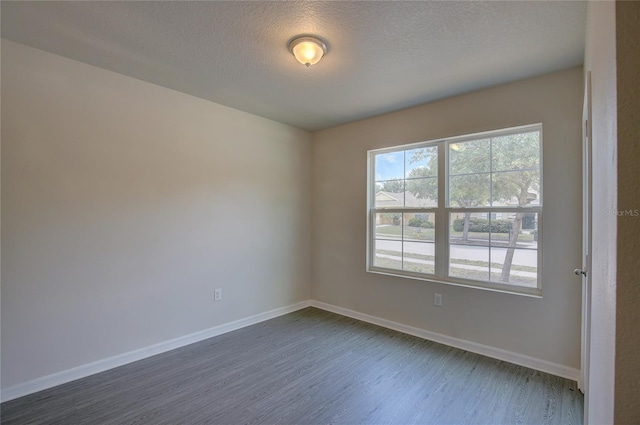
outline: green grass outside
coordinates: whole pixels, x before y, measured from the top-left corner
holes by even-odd
[[[478,270],[473,270],[457,268],[453,264],[449,272],[450,276],[466,279],[483,281],[487,281],[488,273]],[[402,261],[385,258],[375,258],[375,266],[378,267],[398,270],[402,270]],[[516,276],[511,275],[508,284],[519,284],[523,286],[535,287],[537,283],[537,279],[532,277]],[[410,263],[405,265],[404,270],[430,274],[435,273],[433,265],[423,264],[425,265]],[[491,273],[491,282],[504,283],[500,281],[501,274],[497,273]]]
[[[472,232],[468,232],[468,238],[471,239],[485,240],[489,240],[489,233]],[[491,233],[491,240],[496,241],[502,241],[509,242],[509,233]],[[534,239],[533,234],[520,233],[518,237],[518,242],[533,241]],[[461,239],[463,232],[457,232],[450,228],[450,239]]]
[[[424,240],[434,240],[435,236],[435,229],[420,228],[405,226],[384,225],[376,227],[376,236],[402,236],[404,228],[404,234],[405,238]],[[485,232],[468,232],[468,238],[478,240],[489,240],[490,234]],[[509,238],[509,233],[493,233],[490,240],[508,242]],[[534,241],[534,234],[521,233],[518,237],[518,242],[530,242]],[[462,239],[462,232],[455,232],[451,226],[449,230],[451,239]]]
[[[398,237],[403,235],[403,229],[405,238],[415,239],[422,240],[435,240],[435,229],[419,228],[407,226],[397,226],[389,225],[382,227],[376,227],[376,236],[389,236]]]
[[[385,268],[400,270],[402,270],[402,261],[398,260],[377,257],[375,260],[375,266]],[[411,271],[420,273],[435,274],[434,265],[425,264],[407,263],[404,270]]]
[[[488,263],[483,261],[460,259],[452,259],[452,264],[472,265],[474,266],[487,267]],[[432,255],[424,255],[412,253],[404,253],[404,257],[407,258],[419,259],[429,261],[434,261],[435,257]],[[511,264],[511,270],[518,271],[530,272],[537,273],[537,267]],[[385,250],[376,250],[377,254],[397,256],[402,256],[402,253],[397,251]],[[503,264],[491,262],[491,268],[502,268]]]

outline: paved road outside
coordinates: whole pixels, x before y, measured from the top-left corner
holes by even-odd
[[[452,245],[450,249],[450,256],[452,260],[459,259],[489,262],[489,247],[474,246]],[[512,264],[533,267],[537,267],[537,250],[527,249],[516,249]],[[421,242],[405,242],[404,247],[404,252],[413,254],[434,255],[434,244]],[[380,249],[390,251],[396,251],[401,257],[402,249],[402,241],[376,240],[376,249]],[[491,247],[491,263],[504,263],[507,249]]]

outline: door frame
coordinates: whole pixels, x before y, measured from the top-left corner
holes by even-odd
[[[581,332],[581,371],[578,387],[585,395],[589,390],[590,345],[591,339],[591,298],[592,292],[591,284],[592,230],[592,124],[591,71],[587,71],[585,75],[585,84],[582,123],[583,121],[583,147],[583,187],[582,216],[583,220],[582,231],[582,271],[582,309]],[[585,413],[587,410],[587,397],[585,397]]]

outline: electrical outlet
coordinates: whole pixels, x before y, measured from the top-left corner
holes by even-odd
[[[434,305],[437,306],[442,306],[443,304],[443,299],[442,294],[435,293],[434,296]]]
[[[220,288],[214,290],[214,301],[218,301],[222,300],[222,289]]]

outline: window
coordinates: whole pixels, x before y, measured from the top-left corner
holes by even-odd
[[[368,271],[434,281],[536,295],[541,294],[540,275],[541,251],[538,247],[541,236],[539,228],[542,218],[542,186],[541,173],[542,129],[541,124],[517,128],[369,151],[369,166]]]

